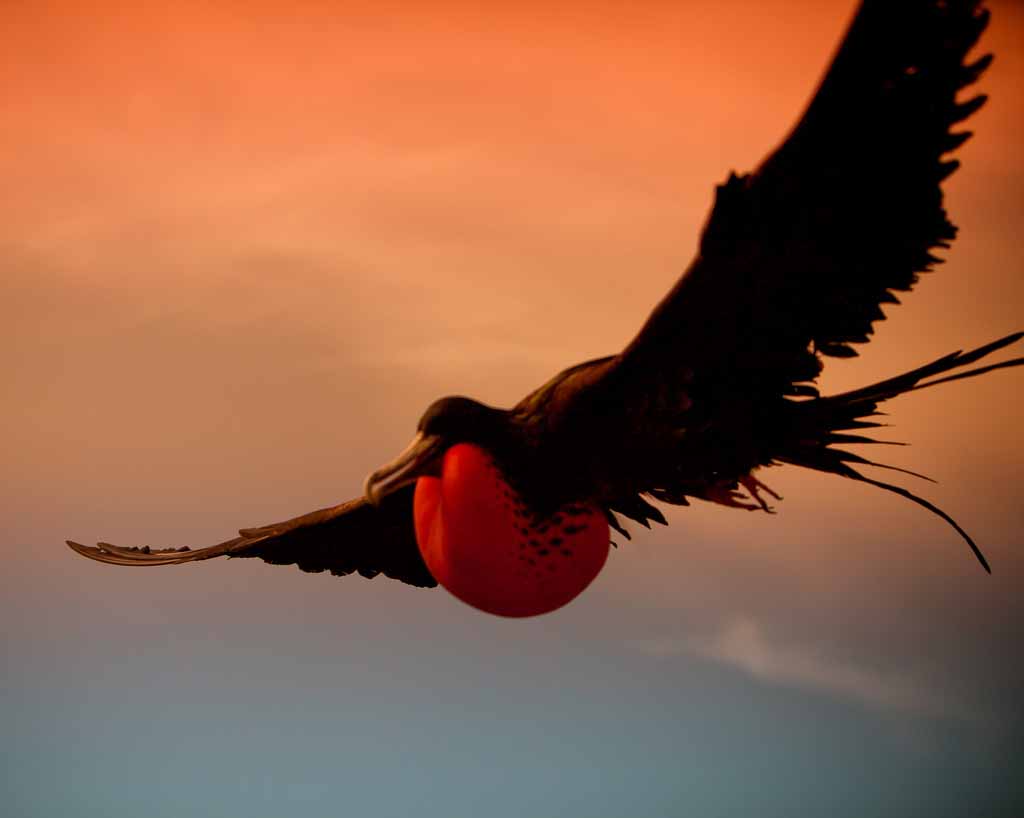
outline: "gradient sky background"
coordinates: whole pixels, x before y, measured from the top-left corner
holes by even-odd
[[[4,803],[14,816],[531,816],[1001,816],[1024,810],[1024,589],[1022,374],[1006,372],[905,398],[892,405],[893,438],[914,443],[889,458],[941,480],[915,488],[953,514],[985,548],[995,572],[986,577],[955,533],[922,509],[878,491],[785,467],[765,476],[787,498],[775,518],[704,505],[668,512],[672,525],[623,544],[593,588],[562,612],[514,622],[475,613],[443,592],[318,575],[243,560],[137,572],[90,563],[63,549],[63,539],[197,546],[357,494],[365,474],[404,445],[428,401],[454,391],[506,406],[566,364],[620,349],[691,257],[717,181],[755,165],[795,121],[844,29],[854,2],[820,2],[313,3],[189,2],[143,6],[37,1],[5,4],[0,87],[0,303],[4,384],[0,403],[5,669],[0,711]],[[997,56],[981,87],[991,95],[946,192],[961,234],[945,264],[906,299],[855,362],[830,361],[823,387],[843,390],[1022,328],[1024,321],[1024,101],[1024,4],[998,1],[983,46]]]

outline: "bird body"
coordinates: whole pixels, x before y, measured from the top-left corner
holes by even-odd
[[[718,189],[695,259],[622,351],[568,368],[506,410],[461,397],[442,398],[426,409],[410,448],[367,478],[365,497],[270,526],[242,530],[239,537],[205,549],[157,551],[68,543],[77,552],[103,562],[128,565],[184,563],[219,556],[256,557],[309,570],[391,576],[418,586],[443,584],[460,598],[493,613],[518,616],[549,611],[575,597],[598,574],[607,553],[607,525],[628,538],[621,516],[648,526],[666,520],[651,500],[682,506],[697,498],[744,509],[771,510],[766,496],[779,499],[754,473],[763,467],[791,464],[867,483],[908,498],[943,518],[962,535],[986,570],[989,566],[974,542],[949,515],[905,488],[869,477],[864,467],[883,466],[841,446],[878,443],[864,432],[878,426],[879,404],[909,391],[1023,364],[1024,357],[969,369],[972,364],[1024,337],[1019,332],[967,353],[955,352],[907,373],[841,395],[821,396],[815,384],[825,358],[851,358],[902,293],[933,268],[957,232],[944,211],[941,183],[959,164],[946,157],[971,135],[952,128],[982,107],[985,97],[958,100],[959,92],[979,79],[992,58],[965,59],[989,20],[979,0],[863,0],[811,102],[787,138],[751,174],[731,174]],[[560,524],[574,508],[587,524],[552,547],[533,533]],[[541,571],[535,564],[541,548],[552,558]],[[549,573],[568,578],[553,584]]]

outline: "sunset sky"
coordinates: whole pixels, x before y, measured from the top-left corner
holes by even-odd
[[[359,494],[365,474],[401,450],[429,401],[452,392],[507,406],[566,365],[621,349],[691,258],[717,182],[756,165],[799,116],[856,6],[851,0],[658,2],[188,2],[139,4],[34,0],[5,4],[0,82],[0,372],[0,508],[5,669],[0,711],[5,802],[19,818],[179,818],[183,816],[677,817],[1024,815],[1024,440],[1019,369],[928,391],[890,403],[890,462],[936,477],[938,484],[904,482],[952,514],[982,545],[994,568],[986,577],[955,532],[920,508],[877,490],[789,467],[761,475],[786,498],[775,517],[702,504],[666,511],[672,525],[622,543],[593,587],[561,612],[516,622],[479,614],[443,592],[241,561],[135,571],[86,562],[63,547],[64,539],[164,546],[199,545]],[[1024,3],[1000,0],[979,51],[997,55],[979,88],[990,95],[945,192],[960,233],[944,265],[921,282],[854,361],[829,361],[822,388],[838,392],[1024,328]]]

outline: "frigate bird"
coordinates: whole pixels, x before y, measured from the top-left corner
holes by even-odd
[[[441,585],[480,609],[511,616],[544,613],[573,599],[602,570],[612,528],[628,538],[622,517],[647,526],[666,521],[653,501],[679,506],[695,498],[743,509],[769,509],[776,495],[754,475],[760,467],[791,464],[864,482],[907,498],[940,516],[964,538],[986,571],[989,565],[974,541],[948,514],[900,485],[867,476],[865,469],[884,466],[842,447],[871,443],[879,404],[907,392],[1024,363],[1024,357],[970,368],[982,358],[1023,338],[1019,332],[972,351],[950,353],[913,371],[843,394],[821,395],[814,385],[824,359],[854,356],[898,291],[908,291],[956,235],[943,207],[942,183],[959,165],[947,156],[972,135],[952,128],[982,107],[986,97],[956,98],[989,66],[991,55],[966,61],[990,17],[978,0],[863,0],[815,94],[788,137],[751,174],[731,175],[718,189],[695,259],[623,351],[567,368],[507,410],[490,407],[465,397],[443,398],[426,409],[410,448],[369,476],[363,497],[275,524],[241,530],[238,536],[211,547],[160,550],[68,543],[76,552],[101,562],[123,565],[170,565],[221,557],[256,557],[273,564],[294,564],[304,571],[391,577],[419,587]]]

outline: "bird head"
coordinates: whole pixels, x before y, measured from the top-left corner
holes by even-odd
[[[452,446],[459,443],[472,443],[492,451],[508,430],[508,412],[488,406],[462,395],[440,398],[429,406],[419,421],[416,434],[408,446],[393,460],[377,469],[367,477],[364,487],[366,499],[375,505],[385,496],[415,481],[421,476],[439,476],[444,454]]]
[[[366,498],[375,505],[388,494],[415,481],[413,501],[414,530],[419,551],[432,576],[457,598],[479,609],[498,615],[517,617],[537,615],[564,606],[592,582],[606,561],[609,545],[608,524],[598,505],[584,501],[566,504],[543,511],[531,506],[528,498],[511,486],[502,468],[522,465],[523,430],[513,414],[463,397],[448,397],[437,401],[424,412],[412,443],[394,460],[371,474],[366,483]]]

